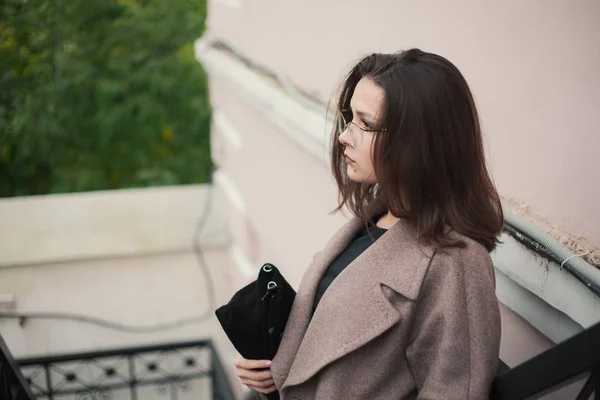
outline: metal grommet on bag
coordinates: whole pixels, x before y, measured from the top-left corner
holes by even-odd
[[[263,271],[268,273],[272,271],[273,269],[271,265],[269,264],[265,264],[262,269],[263,269]]]
[[[267,285],[267,289],[270,290],[275,289],[277,287],[277,283],[273,281],[270,281]]]

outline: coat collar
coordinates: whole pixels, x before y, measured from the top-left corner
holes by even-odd
[[[334,281],[323,296],[311,320],[313,303],[318,283],[330,264],[345,248],[363,225],[363,221],[356,217],[351,220],[334,236],[321,254],[317,256],[305,274],[297,293],[279,350],[273,361],[272,372],[276,385],[283,391],[307,381],[327,365],[366,344],[396,324],[402,318],[384,295],[383,285],[412,300],[416,299],[433,253],[433,249],[419,244],[413,231],[406,223],[400,220],[346,268]],[[380,208],[372,207],[370,214],[376,214]]]

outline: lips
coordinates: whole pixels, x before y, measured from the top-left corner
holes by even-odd
[[[345,161],[348,163],[357,163],[354,160],[345,154],[344,153],[345,157]]]

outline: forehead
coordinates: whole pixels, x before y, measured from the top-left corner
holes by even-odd
[[[356,86],[350,103],[352,108],[355,112],[361,112],[375,118],[378,116],[383,108],[385,98],[385,94],[384,90],[369,78],[362,78]]]

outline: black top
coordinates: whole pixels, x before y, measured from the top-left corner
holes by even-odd
[[[368,228],[365,227],[359,231],[355,237],[348,245],[334,260],[329,266],[327,270],[319,282],[315,296],[313,307],[313,313],[326,290],[340,273],[372,244],[384,234],[387,230],[376,226],[375,224],[369,223]]]

